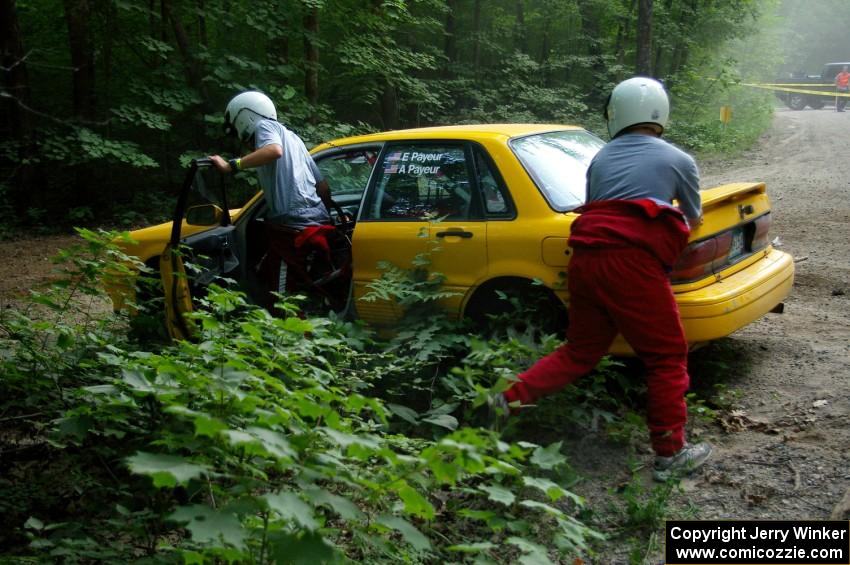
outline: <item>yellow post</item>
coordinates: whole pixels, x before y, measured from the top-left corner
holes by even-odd
[[[729,106],[722,106],[720,109],[720,120],[724,125],[728,124],[731,120],[732,116],[732,108]]]

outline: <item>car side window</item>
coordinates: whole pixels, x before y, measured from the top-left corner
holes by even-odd
[[[482,217],[480,202],[472,179],[469,150],[464,144],[440,143],[406,143],[387,146],[376,171],[376,179],[361,219],[374,220],[478,219]]]
[[[349,197],[342,200],[350,200],[354,197],[359,198],[365,189],[378,156],[378,148],[362,148],[343,152],[336,152],[326,156],[320,156],[315,158],[318,167],[322,175],[328,183],[333,197]]]
[[[503,218],[512,217],[513,213],[508,195],[499,175],[495,171],[494,167],[486,157],[482,148],[475,148],[474,152],[475,158],[476,177],[483,201],[485,213],[488,218]]]

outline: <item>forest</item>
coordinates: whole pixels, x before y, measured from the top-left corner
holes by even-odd
[[[602,135],[600,107],[613,83],[638,73],[663,79],[675,98],[671,134],[677,142],[696,150],[733,145],[756,135],[768,114],[767,96],[734,87],[742,80],[770,79],[781,65],[782,34],[764,32],[781,7],[773,0],[473,0],[316,0],[265,2],[194,0],[123,1],[119,0],[2,0],[3,76],[0,160],[0,198],[5,216],[15,225],[137,225],[159,219],[168,211],[181,165],[188,157],[237,151],[221,133],[223,109],[230,97],[245,89],[262,89],[279,105],[280,120],[312,145],[352,133],[452,123],[509,122],[576,123]],[[734,101],[736,121],[724,132],[717,119],[718,107]],[[748,52],[747,62],[735,54]],[[751,65],[755,55],[764,63]]]
[[[771,92],[747,87],[802,68],[815,73],[826,60],[849,60],[845,36],[850,20],[843,0],[315,0],[0,0],[0,215],[0,240],[76,230],[78,243],[55,257],[57,272],[46,285],[0,305],[0,562],[31,563],[563,563],[652,562],[670,503],[683,492],[674,481],[648,488],[640,481],[645,386],[624,374],[622,361],[606,358],[589,377],[499,434],[484,425],[489,394],[560,342],[534,324],[521,303],[482,332],[436,313],[440,279],[422,275],[427,256],[411,269],[389,268],[372,290],[405,306],[405,317],[389,338],[340,316],[303,316],[303,298],[287,296],[279,306],[285,315],[273,318],[223,281],[198,300],[194,340],[172,342],[144,327],[150,313],[161,315],[162,302],[139,306],[135,317],[110,313],[102,283],[141,273],[140,284],[159,284],[147,267],[121,251],[128,229],[168,220],[188,160],[212,153],[234,156],[239,149],[222,131],[224,106],[235,93],[258,88],[275,100],[279,120],[312,145],[353,134],[434,125],[515,122],[578,124],[607,139],[601,108],[613,84],[633,75],[662,79],[673,100],[667,138],[699,157],[740,153],[769,128],[776,100]],[[628,452],[630,479],[614,488],[604,503],[580,495],[583,480],[561,449],[575,430],[596,432]],[[697,392],[687,398],[692,419],[709,418],[734,395],[720,387],[709,405]],[[699,370],[707,379],[728,367],[722,352]],[[732,121],[719,121],[722,106],[732,107]]]

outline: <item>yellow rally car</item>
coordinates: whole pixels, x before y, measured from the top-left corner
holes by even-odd
[[[451,315],[481,317],[499,308],[501,291],[542,291],[533,281],[542,281],[549,298],[560,306],[568,301],[564,278],[569,258],[567,242],[571,224],[585,198],[585,173],[590,160],[605,143],[582,128],[557,125],[510,124],[421,128],[346,138],[323,144],[311,151],[337,202],[357,221],[347,226],[353,259],[349,308],[372,326],[391,326],[401,313],[395,303],[362,300],[369,283],[380,276],[379,261],[407,268],[415,256],[439,245],[431,257],[431,269],[445,275],[445,287],[455,295],[442,301]],[[724,337],[780,306],[792,287],[795,266],[790,256],[770,246],[770,206],[764,183],[734,183],[702,191],[705,222],[691,234],[691,242],[671,275],[688,341],[693,345]],[[262,225],[265,209],[261,191],[242,204],[227,201],[227,190],[216,190],[206,174],[198,174],[196,162],[190,172],[175,217],[182,220],[131,232],[136,244],[126,250],[163,273],[170,332],[178,337],[186,334],[181,314],[191,307],[191,289],[183,277],[172,275],[182,270],[180,255],[169,252],[183,242],[195,251],[198,268],[190,283],[197,289],[220,275],[238,280],[250,296],[259,297],[261,286],[255,271],[267,248]],[[630,354],[626,343],[617,339],[611,352]],[[191,207],[193,194],[207,201]]]

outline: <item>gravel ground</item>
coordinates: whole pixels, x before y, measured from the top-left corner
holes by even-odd
[[[764,181],[774,209],[771,236],[779,247],[796,258],[796,280],[783,314],[771,314],[711,346],[692,354],[692,380],[697,381],[706,367],[713,367],[713,377],[737,397],[712,420],[690,422],[690,434],[713,443],[714,453],[702,472],[682,482],[682,492],[673,495],[666,516],[673,518],[706,519],[828,519],[833,512],[842,519],[849,519],[846,494],[850,494],[850,296],[850,161],[844,156],[850,113],[840,116],[831,109],[795,111],[779,108],[772,127],[748,153],[733,159],[700,161],[703,188],[730,182]],[[573,490],[587,497],[590,506],[601,510],[596,523],[610,523],[609,533],[617,542],[604,544],[602,554],[592,561],[607,564],[630,563],[630,554],[640,554],[644,563],[663,563],[663,526],[654,531],[623,532],[623,495],[613,495],[632,479],[628,464],[635,464],[624,448],[592,435],[567,443],[571,462],[584,479]],[[637,459],[648,466],[639,473],[645,497],[653,487],[649,477],[650,452],[641,445]]]

